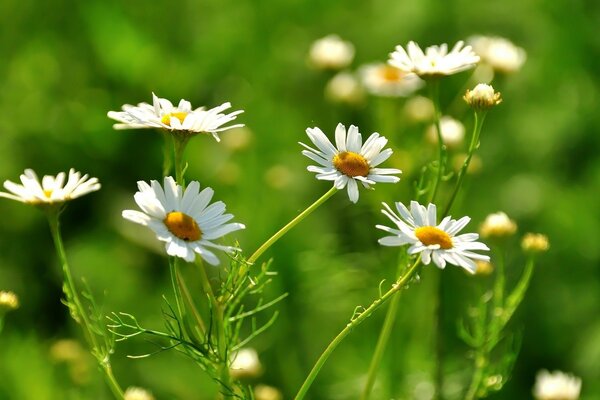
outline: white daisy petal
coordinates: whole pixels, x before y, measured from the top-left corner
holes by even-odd
[[[436,76],[441,76],[454,74],[474,67],[480,61],[480,57],[476,55],[471,46],[462,47],[464,43],[460,41],[448,52],[447,44],[443,44],[438,46],[431,46],[425,49],[425,53],[416,43],[410,41],[407,46],[407,52],[400,46],[396,46],[395,51],[390,54],[389,64],[407,73],[413,73],[424,78]]]
[[[347,185],[347,190],[349,198],[351,202],[355,203],[357,202],[359,198],[359,194],[358,187],[355,180],[353,179],[349,179]]]
[[[165,177],[164,182],[164,187],[154,180],[149,184],[142,181],[138,182],[139,191],[134,196],[141,211],[129,210],[122,211],[123,217],[133,222],[149,227],[155,232],[157,239],[165,242],[165,249],[168,255],[181,258],[191,263],[197,254],[212,265],[217,265],[219,261],[215,254],[203,246],[213,247],[228,252],[234,251],[235,248],[212,243],[212,241],[232,232],[246,228],[242,223],[227,223],[234,217],[230,214],[225,214],[225,203],[218,201],[209,205],[214,193],[212,189],[207,187],[200,191],[200,184],[196,181],[191,181],[184,193],[182,187],[177,184],[172,177]]]

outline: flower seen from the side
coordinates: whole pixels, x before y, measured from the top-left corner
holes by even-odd
[[[512,73],[518,71],[522,66],[526,59],[526,54],[525,50],[517,46],[507,39],[500,37],[478,36],[474,36],[467,39],[467,43],[471,45],[476,54],[480,56],[482,62],[490,66],[496,71],[503,73]]]
[[[480,228],[480,233],[483,238],[493,238],[491,237],[500,238],[510,236],[516,232],[517,228],[516,222],[509,218],[506,213],[502,212],[499,212],[488,215],[482,224]]]
[[[380,225],[375,227],[393,235],[379,239],[380,244],[386,246],[395,246],[410,245],[408,251],[410,255],[420,253],[423,264],[428,265],[432,261],[440,268],[444,269],[447,263],[462,267],[470,273],[475,273],[477,269],[476,261],[489,261],[489,256],[476,253],[474,251],[489,251],[488,247],[483,243],[477,241],[479,235],[475,233],[468,233],[457,235],[469,222],[470,218],[466,216],[456,221],[449,216],[443,218],[441,222],[437,224],[436,206],[430,203],[427,208],[415,201],[411,201],[410,210],[400,202],[395,203],[398,214],[391,209],[387,204],[383,203],[384,207],[382,211],[396,226],[396,228]]]
[[[370,93],[377,96],[390,97],[405,97],[410,95],[423,86],[424,82],[414,73],[407,73],[393,66],[383,63],[374,63],[365,65],[360,68],[360,73],[364,87]]]
[[[32,169],[26,169],[20,177],[21,185],[8,180],[4,182],[4,188],[11,193],[0,192],[0,197],[2,197],[33,205],[47,205],[60,204],[87,194],[91,192],[99,190],[101,186],[96,177],[88,178],[87,174],[82,176],[80,172],[70,169],[68,175],[63,171],[54,176],[47,175],[42,177],[41,181]]]
[[[124,210],[122,214],[124,218],[152,229],[160,241],[166,242],[165,246],[167,254],[184,259],[189,262],[194,261],[196,253],[211,265],[219,265],[219,258],[208,248],[214,248],[230,253],[239,250],[234,247],[215,244],[211,242],[231,232],[246,228],[242,223],[226,223],[233,218],[233,214],[225,214],[225,205],[221,200],[209,205],[214,193],[212,189],[208,187],[200,191],[200,184],[196,181],[191,181],[185,190],[170,177],[165,177],[163,189],[158,181],[153,180],[149,184],[143,181],[138,182],[138,191],[134,197],[136,202],[142,211],[130,210]]]
[[[472,68],[479,62],[480,57],[474,53],[471,46],[464,46],[464,42],[460,41],[448,52],[448,47],[445,43],[438,46],[429,46],[423,51],[416,42],[410,41],[406,47],[406,51],[401,45],[396,46],[395,51],[390,54],[389,64],[407,73],[414,73],[423,78],[450,75]]]
[[[300,143],[305,149],[301,153],[320,165],[307,167],[308,171],[316,173],[316,179],[332,181],[337,189],[347,188],[349,199],[355,204],[359,198],[358,183],[362,184],[366,189],[379,182],[396,183],[401,179],[393,175],[402,173],[399,169],[389,168],[377,168],[380,164],[389,158],[393,152],[390,148],[382,150],[389,140],[377,133],[373,133],[363,144],[362,137],[357,126],[351,125],[348,130],[340,122],[335,129],[335,147],[319,127],[306,129],[306,133],[316,148]]]
[[[108,111],[108,117],[119,122],[112,127],[116,129],[129,129],[152,128],[164,129],[187,136],[203,133],[210,133],[218,141],[220,140],[218,133],[227,130],[244,126],[243,124],[225,125],[236,119],[239,114],[243,113],[243,109],[227,113],[223,112],[232,107],[228,101],[219,106],[207,110],[203,107],[192,109],[190,102],[183,99],[175,107],[169,100],[157,97],[153,92],[153,104],[140,103],[136,106],[126,104],[122,106],[122,111]]]
[[[320,69],[342,69],[349,65],[353,60],[355,51],[352,43],[341,39],[338,35],[332,34],[317,40],[312,44],[309,53],[309,60],[311,64]]]
[[[501,103],[502,101],[501,95],[499,92],[495,92],[493,87],[491,85],[479,83],[473,90],[467,90],[463,98],[468,105],[472,108],[476,110],[486,110],[491,108]]]
[[[536,400],[575,400],[579,399],[581,387],[581,379],[570,374],[559,371],[550,372],[546,370],[540,370],[537,375],[533,393]]]
[[[153,400],[156,398],[150,392],[145,389],[139,387],[135,387],[133,385],[132,387],[128,387],[124,394],[124,400]]]

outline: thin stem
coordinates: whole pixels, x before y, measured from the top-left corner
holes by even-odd
[[[189,139],[185,137],[175,136],[173,138],[174,151],[175,165],[176,181],[180,186],[185,187],[185,182],[184,177],[185,169],[183,157],[184,152]]]
[[[321,355],[315,364],[296,395],[295,400],[302,400],[327,360],[340,343],[344,340],[346,336],[371,315],[376,310],[391,298],[397,292],[403,288],[412,277],[420,263],[420,256],[403,276],[398,279],[386,293],[374,301],[370,306],[357,316],[351,320],[339,334],[332,341]]]
[[[60,210],[56,209],[47,210],[47,215],[51,233],[62,269],[64,275],[67,300],[69,308],[75,306],[75,312],[79,320],[77,321],[83,328],[84,335],[96,358],[105,374],[106,380],[112,392],[117,399],[123,399],[123,391],[117,381],[113,374],[108,355],[106,355],[104,359],[100,359],[97,355],[101,350],[98,344],[96,336],[92,328],[91,323],[79,297],[68,263],[60,230],[59,217]]]
[[[482,381],[484,377],[485,369],[487,365],[488,361],[486,352],[484,350],[484,346],[481,346],[477,351],[475,358],[475,371],[471,383],[465,396],[465,400],[475,400],[477,397],[477,392]]]
[[[339,190],[333,187],[307,208],[278,231],[256,250],[247,261],[249,264],[253,264],[265,251],[290,230],[309,215]]]
[[[440,400],[444,398],[443,392],[444,380],[443,364],[444,364],[444,314],[444,303],[443,299],[444,295],[444,280],[442,274],[443,270],[438,270],[437,273],[438,277],[437,284],[437,289],[435,317],[435,358],[436,356],[434,383],[435,385],[435,398]]]
[[[457,181],[448,203],[444,211],[442,218],[448,215],[459,191],[471,161],[473,155],[475,151],[479,146],[479,139],[482,126],[486,115],[486,111],[476,112],[474,114],[474,126],[468,153],[458,174]]]
[[[167,132],[160,130],[159,132],[162,137],[164,141],[163,152],[163,170],[162,172],[163,178],[170,175],[171,173],[173,153],[173,139],[171,134]]]
[[[439,80],[433,78],[428,84],[430,91],[430,98],[434,106],[434,122],[435,124],[438,142],[438,150],[439,154],[438,159],[438,168],[436,177],[429,201],[431,204],[435,201],[440,183],[444,172],[445,147],[442,134],[440,121],[441,115],[439,100]]]
[[[376,375],[392,331],[399,306],[400,294],[396,293],[392,298],[387,312],[385,318],[371,362],[368,373],[366,383],[360,398],[362,400],[368,400],[376,379]],[[398,270],[396,276],[399,276],[404,266],[404,257],[400,257],[403,259],[398,264]]]

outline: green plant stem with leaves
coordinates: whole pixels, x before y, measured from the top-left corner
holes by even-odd
[[[57,207],[50,207],[46,211],[51,233],[60,263],[63,271],[64,279],[63,289],[66,296],[66,304],[74,320],[81,325],[87,342],[100,367],[104,373],[107,382],[115,398],[119,399],[123,399],[123,391],[114,376],[110,362],[110,350],[102,347],[99,343],[94,328],[86,311],[83,306],[73,279],[66,255],[60,231],[59,217],[61,209]]]
[[[254,252],[247,260],[248,264],[252,264],[270,247],[285,234],[303,220],[339,190],[333,187],[292,220],[273,235]]]
[[[377,298],[369,307],[364,310],[357,316],[353,315],[352,319],[339,334],[332,340],[315,364],[296,395],[294,399],[299,400],[303,399],[322,368],[328,359],[337,347],[351,332],[374,312],[389,300],[399,291],[412,279],[415,272],[419,266],[421,261],[419,256],[414,264],[408,268],[404,275],[399,278],[386,293]]]

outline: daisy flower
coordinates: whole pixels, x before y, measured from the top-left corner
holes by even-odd
[[[521,69],[526,60],[526,53],[524,49],[517,46],[509,40],[505,38],[493,36],[474,36],[467,39],[468,44],[472,46],[476,54],[480,55],[482,62],[490,66],[496,71],[507,74],[516,72]]]
[[[383,203],[384,208],[381,212],[397,225],[397,229],[377,224],[377,228],[392,234],[393,235],[378,239],[380,244],[386,246],[400,246],[410,244],[409,255],[421,253],[422,263],[428,265],[432,260],[441,269],[445,268],[446,262],[461,267],[473,274],[477,268],[475,260],[490,261],[490,257],[472,252],[477,250],[490,251],[485,244],[476,241],[480,235],[473,233],[457,235],[470,221],[469,217],[465,217],[455,220],[448,216],[443,219],[438,225],[436,221],[436,208],[435,204],[429,204],[427,208],[415,201],[411,201],[410,210],[399,202],[395,203],[399,215],[394,212],[387,204]]]
[[[407,73],[414,73],[421,77],[426,77],[450,75],[472,68],[479,62],[480,57],[474,53],[471,46],[464,46],[464,42],[460,41],[448,52],[447,44],[427,47],[424,52],[415,42],[410,41],[407,46],[407,51],[401,46],[396,46],[395,51],[390,54],[389,64]]]
[[[243,124],[222,126],[236,119],[239,114],[243,113],[243,109],[226,114],[222,112],[232,107],[229,101],[217,107],[207,110],[203,107],[192,109],[190,102],[182,98],[176,108],[168,99],[159,98],[153,93],[153,104],[140,103],[136,106],[126,104],[122,107],[122,111],[108,111],[108,117],[119,122],[112,127],[119,130],[125,129],[156,128],[179,132],[189,135],[194,135],[200,133],[211,133],[216,140],[220,141],[218,133],[227,130],[244,126]]]
[[[347,133],[345,126],[340,123],[336,128],[335,134],[336,148],[318,127],[306,129],[306,133],[317,149],[300,142],[305,149],[301,153],[321,165],[307,167],[308,171],[317,173],[316,179],[333,181],[336,188],[341,189],[347,187],[348,196],[353,203],[357,203],[359,196],[358,181],[366,188],[378,182],[397,183],[401,178],[392,175],[401,173],[400,169],[386,168],[377,168],[377,166],[389,158],[393,152],[389,148],[382,151],[388,140],[377,133],[373,133],[363,145],[361,134],[356,126],[351,125]]]
[[[143,181],[138,181],[138,191],[134,197],[142,212],[134,210],[124,210],[121,216],[131,221],[148,227],[154,231],[160,241],[166,242],[165,248],[169,255],[182,258],[189,262],[194,261],[196,252],[211,265],[219,265],[218,257],[207,248],[215,248],[230,253],[240,249],[233,247],[214,244],[212,240],[219,238],[231,232],[246,228],[242,223],[226,223],[234,217],[230,214],[225,214],[225,205],[221,200],[209,205],[214,193],[213,189],[207,187],[200,192],[200,184],[196,181],[192,181],[185,190],[170,176],[164,178],[164,189],[157,181],[153,180],[149,184]]]
[[[535,385],[533,391],[534,396],[536,400],[575,400],[579,399],[582,382],[580,378],[560,371],[555,371],[551,373],[546,370],[542,370],[537,373]]]
[[[355,51],[354,46],[351,42],[342,40],[338,35],[334,35],[332,34],[317,40],[312,44],[309,53],[309,61],[316,67],[320,69],[341,69],[349,65],[353,60]]]
[[[34,205],[43,205],[60,204],[100,189],[101,186],[97,178],[88,178],[87,174],[82,176],[80,172],[70,169],[68,175],[68,179],[65,172],[61,172],[55,176],[51,176],[47,175],[42,178],[41,183],[35,172],[31,169],[26,169],[20,177],[21,185],[8,180],[4,182],[4,187],[11,193],[0,192],[0,197],[2,197]]]
[[[365,65],[359,69],[363,84],[370,93],[377,96],[392,97],[405,97],[410,95],[422,87],[424,82],[415,74],[411,73],[407,73],[393,66],[383,63],[375,63]]]

